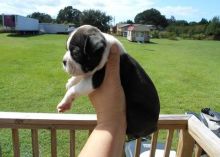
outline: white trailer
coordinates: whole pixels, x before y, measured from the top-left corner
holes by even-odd
[[[47,23],[46,23],[40,23],[39,26],[39,31],[42,33],[56,34],[59,33],[67,33],[68,31],[69,26],[64,24]]]
[[[3,23],[3,27],[4,29],[13,31],[18,32],[23,34],[28,33],[45,33],[52,34],[65,33],[65,34],[69,33],[75,29],[74,25],[72,24],[65,24],[47,23],[39,23],[39,20],[18,15],[2,15]]]
[[[18,15],[1,15],[3,16],[2,20],[3,18],[3,27],[9,28],[8,27],[12,30],[18,32],[38,32],[39,30],[39,20],[35,19],[22,16]]]

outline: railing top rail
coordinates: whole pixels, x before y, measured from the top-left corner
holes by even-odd
[[[67,129],[76,128],[82,128],[87,129],[95,126],[96,124],[96,115],[94,114],[67,114],[47,113],[31,113],[11,112],[0,112],[0,128],[51,128],[56,126],[58,128],[69,128]]]
[[[0,112],[0,124],[6,123],[10,124],[19,123],[27,124],[32,123],[30,124],[38,123],[47,124],[47,123],[51,124],[52,121],[53,123],[54,124],[88,124],[88,123],[92,124],[96,124],[96,115],[94,114],[68,114],[48,113],[32,113],[14,112]],[[187,124],[187,122],[190,117],[191,116],[185,115],[160,115],[159,122],[159,124],[183,124]]]
[[[16,119],[25,120],[44,120],[61,121],[92,121],[96,121],[96,115],[94,114],[71,114],[53,113],[34,113],[16,112],[0,112],[0,120],[12,120]]]
[[[182,124],[186,125],[188,123],[188,119],[192,116],[191,115],[177,114],[161,114],[159,118],[159,124]]]
[[[194,116],[192,116],[188,121],[188,131],[189,133],[193,138],[208,154],[210,156],[216,157],[220,155],[220,138],[219,138],[208,128],[202,123]]]

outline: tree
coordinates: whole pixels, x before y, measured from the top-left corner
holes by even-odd
[[[175,17],[173,16],[171,16],[170,19],[167,19],[168,24],[170,25],[175,23],[176,21]]]
[[[214,17],[207,27],[206,32],[207,35],[216,35],[214,36],[218,35],[219,37],[220,33],[220,21],[219,17]]]
[[[3,20],[2,22],[2,17],[4,16],[0,16],[0,25],[1,27]]]
[[[133,24],[135,23],[131,20],[127,20],[127,21],[118,22],[121,24]]]
[[[177,20],[175,23],[176,26],[188,26],[189,25],[187,21],[185,20]]]
[[[98,27],[101,31],[106,32],[108,31],[110,27],[109,24],[112,19],[112,17],[105,14],[105,13],[98,10],[94,10],[90,9],[91,10],[86,10],[82,12],[80,20],[80,24],[82,25],[87,24],[92,25]]]
[[[26,17],[38,19],[40,23],[49,23],[53,22],[53,21],[52,17],[48,14],[37,12],[35,12],[31,14]]]
[[[135,23],[131,20],[127,20],[126,23],[129,24],[133,24]]]
[[[152,8],[153,9],[145,10],[145,11],[140,13],[136,15],[134,20],[136,24],[137,23],[144,24],[148,24],[158,26],[165,27],[169,24],[168,23],[164,15],[160,15],[162,14],[157,10]]]
[[[204,18],[203,17],[199,23],[201,25],[205,25],[209,24],[208,20]]]
[[[194,21],[192,21],[188,23],[190,26],[194,26],[198,25],[198,23]]]
[[[72,6],[69,6],[65,7],[66,8],[60,10],[58,14],[57,19],[56,19],[58,23],[72,23],[76,25],[77,26],[81,25],[80,24],[80,17],[82,13],[80,13],[82,12],[78,10],[73,8]]]

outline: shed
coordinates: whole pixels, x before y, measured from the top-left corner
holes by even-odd
[[[117,24],[117,35],[124,36],[122,37],[127,37],[127,33],[128,29],[131,25],[132,24]]]
[[[128,30],[127,38],[129,41],[144,42],[149,42],[150,40],[150,34],[149,36],[150,30],[151,30],[149,26],[140,24],[134,24],[130,26],[129,25]]]

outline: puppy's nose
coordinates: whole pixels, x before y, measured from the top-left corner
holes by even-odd
[[[68,61],[64,60],[63,61],[64,66],[66,66],[66,62]]]

